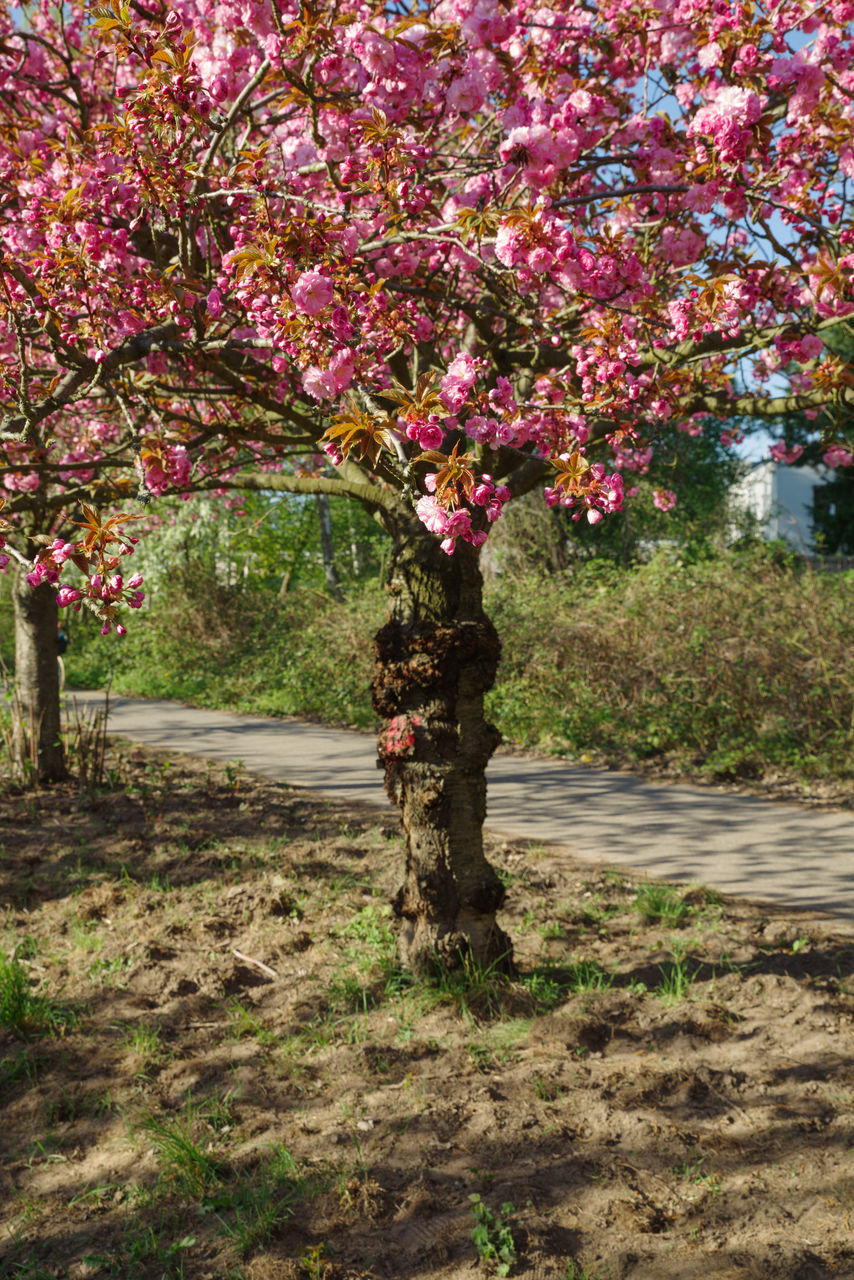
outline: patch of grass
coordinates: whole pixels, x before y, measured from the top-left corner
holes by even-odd
[[[620,907],[604,900],[601,894],[597,893],[585,894],[578,909],[578,917],[581,923],[589,927],[597,927],[604,926],[608,919],[620,911]]]
[[[668,1004],[677,1003],[686,999],[690,988],[696,976],[697,970],[691,971],[684,957],[680,957],[658,967],[662,977],[661,981],[654,990],[654,994]]]
[[[543,979],[551,983],[563,993],[563,998],[570,995],[608,990],[613,985],[614,975],[604,968],[595,960],[579,959],[564,965],[549,966],[537,972]]]
[[[0,1062],[0,1097],[6,1097],[15,1086],[24,1084],[33,1085],[38,1078],[39,1058],[27,1048],[23,1048],[20,1052],[13,1056],[3,1058]]]
[[[683,924],[689,914],[689,906],[684,897],[668,885],[649,881],[639,889],[633,905],[647,923],[660,923],[673,927]]]
[[[165,1047],[162,1040],[160,1028],[141,1023],[136,1026],[127,1029],[125,1042],[128,1049],[135,1053],[145,1064],[152,1064],[160,1061],[165,1055]]]
[[[470,1211],[475,1219],[475,1226],[470,1235],[480,1258],[498,1277],[508,1277],[517,1257],[516,1247],[511,1224],[508,1220],[515,1211],[515,1206],[509,1202],[503,1203],[498,1211],[489,1208],[478,1193],[470,1193]]]
[[[107,1267],[110,1273],[117,1276],[137,1276],[157,1274],[160,1280],[184,1280],[185,1273],[184,1264],[186,1253],[197,1243],[194,1235],[184,1235],[168,1242],[164,1237],[171,1233],[169,1223],[162,1223],[156,1228],[150,1224],[137,1224],[125,1234],[121,1255],[94,1256],[88,1259],[90,1266]]]
[[[0,953],[0,1026],[5,1026],[20,1035],[43,1033],[57,1034],[77,1021],[75,1013],[58,1005],[47,996],[34,991],[27,972],[17,958],[9,960]]]
[[[468,1026],[475,1026],[480,1020],[499,1017],[504,1010],[508,996],[512,994],[512,984],[501,971],[502,956],[486,968],[466,955],[458,969],[438,969],[430,981],[424,981],[414,986],[427,1004],[438,1003],[450,1005],[456,1015]]]
[[[566,987],[547,971],[536,971],[521,980],[529,992],[537,1012],[546,1012],[556,1007],[565,1000],[566,992]]]
[[[363,908],[341,931],[342,937],[351,942],[355,942],[359,946],[348,948],[349,954],[358,956],[360,968],[369,968],[374,964],[386,961],[393,952],[395,945],[395,934],[391,921],[391,907],[385,906],[380,908],[370,905]]]
[[[118,989],[125,989],[127,985],[123,978],[134,963],[130,957],[119,956],[109,960],[99,957],[95,959],[89,967],[89,976],[95,985],[105,987],[114,987]]]
[[[714,1171],[710,1161],[707,1157],[699,1155],[692,1146],[688,1160],[674,1167],[673,1171],[675,1176],[686,1180],[696,1185],[703,1186],[713,1195],[719,1194],[721,1189],[720,1178]]]
[[[54,1268],[46,1266],[36,1259],[31,1259],[26,1262],[21,1263],[8,1273],[12,1280],[56,1280],[57,1273]]]
[[[299,1176],[297,1163],[287,1149],[280,1145],[270,1149],[253,1170],[243,1173],[234,1184],[222,1189],[214,1199],[213,1206],[227,1238],[234,1243],[241,1255],[246,1257],[257,1247],[266,1243],[294,1215],[293,1203],[310,1189],[310,1184]]]
[[[608,1280],[604,1272],[591,1270],[582,1262],[576,1259],[568,1259],[564,1265],[564,1269],[560,1276],[559,1280]]]
[[[211,1152],[216,1145],[216,1136],[212,1127],[204,1125],[204,1117],[199,1107],[188,1098],[183,1115],[172,1117],[148,1114],[134,1124],[134,1129],[150,1143],[156,1154],[164,1180],[173,1186],[178,1193],[193,1198],[201,1198],[211,1186],[220,1181],[225,1169],[224,1163]],[[197,1136],[203,1127],[208,1127],[208,1133]]]
[[[538,1074],[534,1080],[534,1092],[538,1099],[545,1102],[554,1102],[560,1100],[564,1095],[564,1089],[554,1081],[548,1081]]]

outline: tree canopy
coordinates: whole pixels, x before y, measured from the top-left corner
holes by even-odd
[[[668,425],[684,431],[713,416],[728,430],[734,416],[806,411],[828,446],[852,391],[847,366],[821,339],[852,312],[852,5],[665,0],[601,5],[455,0],[423,5],[178,0],[92,5],[77,3],[10,6],[0,18],[0,187],[3,203],[0,321],[1,472],[11,521],[28,503],[57,514],[107,474],[125,487],[124,515],[154,494],[239,477],[257,487],[348,494],[376,511],[408,503],[450,553],[460,540],[479,545],[511,496],[542,485],[548,501],[592,522],[623,505],[622,470]],[[95,524],[75,552],[108,623],[128,593],[106,591],[129,526]],[[43,576],[63,572],[65,543],[41,555]]]

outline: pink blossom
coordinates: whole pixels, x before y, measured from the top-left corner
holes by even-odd
[[[335,382],[334,375],[328,370],[324,370],[316,365],[309,365],[302,374],[302,385],[307,394],[317,400],[327,399],[335,394]]]
[[[445,535],[447,528],[447,514],[439,505],[434,497],[425,495],[420,498],[416,504],[416,512],[420,520],[430,532]]]
[[[334,389],[339,393],[347,389],[352,381],[354,370],[355,357],[353,352],[345,347],[337,351],[330,362],[329,371],[332,377]]]
[[[228,95],[229,88],[227,78],[222,75],[216,75],[209,84],[208,91],[210,96],[215,103],[222,103]]]
[[[496,236],[494,249],[496,257],[506,267],[511,268],[524,251],[524,241],[515,226],[504,223],[499,226]]]
[[[528,264],[532,271],[538,274],[542,274],[549,271],[554,262],[554,255],[546,248],[541,246],[531,250],[528,256]]]
[[[778,442],[769,448],[769,453],[771,458],[776,461],[784,464],[789,465],[797,461],[803,453],[803,446],[799,445],[794,445],[789,447],[783,442]]]
[[[677,504],[677,495],[671,490],[653,489],[653,505],[658,509],[664,512],[671,511]]]
[[[409,438],[417,441],[421,448],[425,450],[439,450],[444,438],[444,430],[438,423],[417,421],[408,425],[406,433]]]
[[[319,271],[312,269],[302,273],[290,291],[294,303],[306,314],[310,316],[318,315],[333,300],[334,294],[333,282]]]
[[[850,467],[854,462],[854,454],[841,446],[834,444],[827,449],[823,455],[823,461],[830,467]]]
[[[698,62],[701,68],[708,69],[716,66],[720,63],[722,56],[722,50],[720,45],[716,40],[700,49],[697,56]]]
[[[477,374],[476,366],[471,356],[465,353],[461,353],[449,364],[448,373],[440,380],[441,395],[443,402],[452,414],[458,413],[467,400],[469,391],[475,381]]]

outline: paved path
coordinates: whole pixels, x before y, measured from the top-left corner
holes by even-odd
[[[543,842],[557,842],[582,859],[649,872],[651,876],[682,882],[701,882],[728,893],[793,908],[804,908],[834,914],[839,924],[854,931],[854,813],[819,811],[684,785],[654,783],[611,771],[499,755],[489,764],[487,824],[491,830]],[[249,771],[345,799],[386,806],[373,735],[318,726],[293,719],[280,720],[196,709],[173,702],[113,698],[110,705],[109,731],[142,743],[225,761],[240,760]],[[101,703],[103,694],[77,693],[79,706]]]

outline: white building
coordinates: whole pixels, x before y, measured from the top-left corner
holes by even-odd
[[[828,471],[825,467],[789,466],[770,459],[755,464],[747,474],[735,484],[730,492],[731,508],[749,513],[757,522],[757,532],[766,539],[784,539],[806,554],[815,553],[811,509],[814,503],[815,490],[822,487],[828,478]]]

